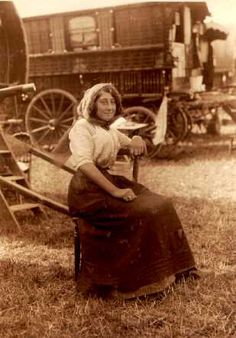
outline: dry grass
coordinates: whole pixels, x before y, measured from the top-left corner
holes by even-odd
[[[235,226],[236,214],[235,204],[236,162],[235,154],[229,156],[225,147],[188,148],[173,161],[148,160],[141,163],[140,180],[154,190],[171,197],[179,213],[200,269],[205,271],[206,275],[200,281],[183,283],[170,290],[160,299],[153,297],[130,301],[104,301],[100,299],[84,299],[76,289],[73,279],[73,225],[66,216],[47,210],[47,219],[35,219],[28,216],[23,220],[23,231],[20,235],[16,229],[1,229],[0,244],[0,276],[0,337],[50,338],[103,337],[161,337],[165,338],[190,337],[211,337],[217,338],[236,337],[236,250],[236,230]],[[38,189],[47,190],[61,198],[65,192],[68,177],[56,170],[41,167],[37,165],[33,172],[34,184]],[[54,182],[58,182],[56,190]]]

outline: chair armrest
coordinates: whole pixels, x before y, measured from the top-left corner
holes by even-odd
[[[118,155],[126,155],[128,156],[132,158],[132,159],[133,161],[132,175],[132,179],[136,182],[138,181],[139,165],[139,160],[140,156],[133,156],[131,157],[131,156],[129,149],[128,149],[122,148],[124,149],[120,149],[120,152],[119,150]]]

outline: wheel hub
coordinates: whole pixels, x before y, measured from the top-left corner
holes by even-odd
[[[51,130],[55,130],[57,126],[58,122],[57,119],[50,119],[48,123],[49,129]]]

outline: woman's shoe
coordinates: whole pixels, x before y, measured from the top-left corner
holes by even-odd
[[[175,276],[175,283],[179,283],[183,281],[186,281],[187,279],[198,280],[202,277],[200,272],[195,268],[191,268],[191,269],[178,273]]]

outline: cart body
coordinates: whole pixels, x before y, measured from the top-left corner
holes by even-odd
[[[118,6],[112,6],[104,8],[98,8],[26,18],[24,22],[30,54],[30,81],[35,83],[38,91],[53,88],[59,88],[69,92],[79,100],[85,89],[98,82],[111,82],[117,87],[125,101],[129,98],[134,98],[136,104],[140,102],[140,98],[154,96],[162,94],[165,86],[172,87],[172,80],[173,66],[176,80],[179,76],[183,81],[189,77],[193,64],[195,56],[192,37],[192,28],[195,22],[202,22],[209,13],[206,5],[203,1],[198,3],[190,2],[148,2]],[[182,66],[182,74],[176,70],[176,63],[182,63],[177,58],[175,52],[177,47],[183,50],[182,58],[186,60]],[[134,100],[131,99],[129,105],[133,104]]]
[[[28,71],[29,67],[27,47],[26,38],[22,19],[20,18],[14,5],[11,1],[0,1],[0,90],[13,85],[15,86],[27,83],[28,79]],[[11,93],[0,94],[0,124],[4,122],[8,119],[12,119],[16,117],[17,104],[15,96]],[[20,92],[22,88],[18,87],[17,91]]]

